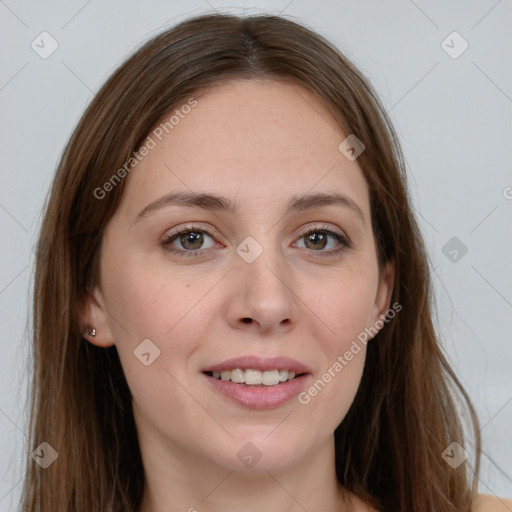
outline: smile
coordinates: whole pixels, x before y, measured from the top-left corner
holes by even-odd
[[[248,386],[273,386],[292,380],[296,377],[296,373],[291,370],[279,370],[275,369],[262,371],[254,369],[243,369],[238,368],[231,370],[227,370],[208,372],[204,372],[217,380],[228,381],[239,384],[244,384]]]

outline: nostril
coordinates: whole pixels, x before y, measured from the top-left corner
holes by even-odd
[[[250,323],[253,321],[249,318],[244,318],[241,320],[245,323]]]

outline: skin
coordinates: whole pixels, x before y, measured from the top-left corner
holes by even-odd
[[[337,148],[345,136],[325,106],[306,89],[285,81],[236,81],[194,95],[199,102],[129,174],[121,203],[106,228],[102,243],[99,281],[80,311],[81,326],[94,326],[97,333],[89,342],[105,347],[115,344],[133,397],[133,408],[147,480],[141,512],[204,510],[216,512],[228,510],[297,512],[305,510],[370,510],[360,499],[340,488],[335,477],[333,432],[346,414],[358,389],[365,361],[366,345],[306,406],[294,399],[274,409],[251,410],[232,402],[206,384],[199,371],[205,367],[241,355],[288,356],[308,365],[313,370],[309,386],[326,372],[365,328],[370,327],[388,310],[395,271],[391,263],[380,273],[371,225],[368,187],[357,161],[349,161]],[[205,191],[238,201],[239,214],[180,206],[165,206],[136,220],[137,214],[152,202],[172,191]],[[289,197],[309,192],[339,192],[349,197],[362,211],[364,221],[353,210],[336,204],[283,215]],[[203,246],[179,237],[170,244],[183,252],[204,249],[202,257],[175,256],[162,245],[169,233],[188,225],[217,230],[213,238],[204,233]],[[330,237],[326,245],[307,244],[302,232],[307,228],[327,228],[348,238],[354,246],[334,255],[340,243]],[[234,249],[249,235],[263,247],[263,253],[251,264],[243,260]],[[146,367],[133,353],[143,339],[149,339],[160,349],[160,356]],[[262,456],[253,468],[244,467],[236,453],[250,441]]]

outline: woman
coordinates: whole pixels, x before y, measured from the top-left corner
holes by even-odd
[[[479,425],[469,398],[443,356],[431,316],[431,287],[425,247],[410,206],[403,161],[395,133],[369,83],[339,51],[316,33],[283,17],[208,15],[186,21],[148,41],[113,74],[84,113],[61,159],[46,208],[38,250],[34,297],[34,373],[31,432],[34,462],[27,469],[22,512],[225,510],[434,511],[507,510],[507,502],[476,495],[480,452]],[[466,406],[473,432],[466,437],[455,407],[458,396]],[[475,460],[472,467],[466,453],[474,439]]]

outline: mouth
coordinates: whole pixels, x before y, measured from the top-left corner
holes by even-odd
[[[247,387],[258,387],[275,386],[293,380],[306,374],[305,372],[297,374],[293,370],[281,369],[264,370],[235,368],[231,370],[211,371],[205,371],[204,374],[215,379],[244,385]]]
[[[247,356],[229,360],[203,369],[201,373],[212,388],[221,395],[229,399],[231,403],[251,409],[268,409],[280,406],[288,402],[302,391],[312,376],[312,370],[305,365],[287,357],[265,358],[254,356]]]

